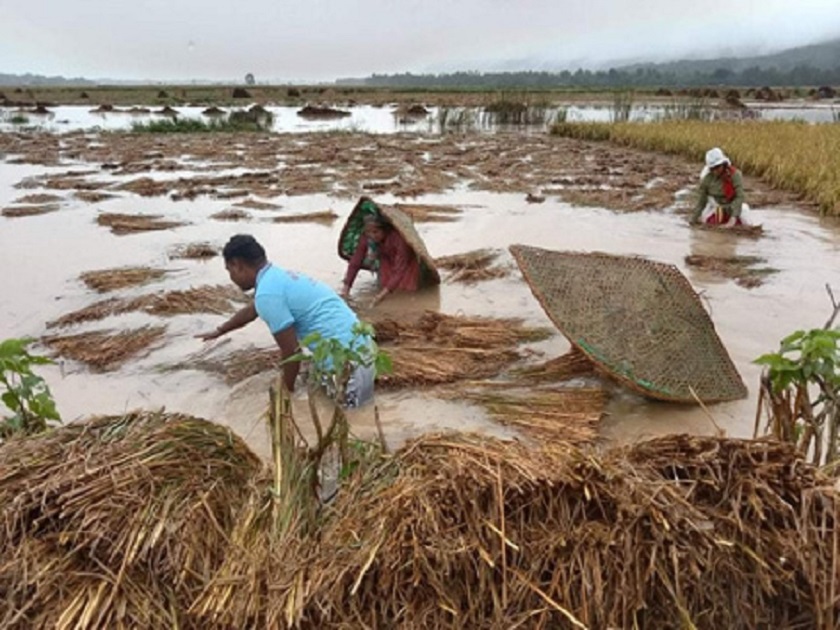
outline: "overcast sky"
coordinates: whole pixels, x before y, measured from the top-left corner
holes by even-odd
[[[0,0],[0,73],[29,73],[97,78],[171,80],[239,80],[249,71],[260,81],[317,81],[375,73],[452,71],[458,69],[557,69],[640,59],[664,60],[682,57],[714,57],[722,53],[765,52],[840,36],[840,0],[509,0],[234,0]]]

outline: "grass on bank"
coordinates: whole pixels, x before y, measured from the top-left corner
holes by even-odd
[[[268,112],[261,112],[257,115],[253,115],[249,112],[234,112],[228,118],[222,119],[205,120],[189,118],[169,118],[144,122],[134,122],[130,130],[134,133],[199,133],[222,132],[254,132],[270,130],[274,117]]]
[[[761,122],[757,121],[729,122],[710,122],[691,120],[673,120],[654,123],[559,123],[552,126],[551,134],[587,140],[606,141],[648,150],[682,155],[697,161],[699,171],[705,152],[715,146],[721,147],[737,166],[747,173],[760,177],[775,186],[794,192],[819,205],[821,213],[840,217],[840,125],[816,124],[788,121]]]

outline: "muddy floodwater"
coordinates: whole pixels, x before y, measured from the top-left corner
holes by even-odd
[[[716,423],[731,436],[752,435],[760,370],[751,362],[795,329],[822,326],[830,310],[825,284],[840,292],[840,226],[791,196],[748,178],[746,191],[765,232],[759,239],[688,228],[685,216],[700,166],[681,159],[530,133],[458,134],[430,138],[403,132],[386,136],[347,132],[162,138],[116,134],[0,133],[0,265],[0,338],[55,334],[46,323],[103,298],[80,282],[81,273],[124,266],[147,266],[168,271],[149,285],[119,290],[120,297],[230,282],[219,257],[197,260],[171,257],[174,248],[203,241],[219,248],[233,233],[251,233],[264,244],[273,263],[310,274],[338,289],[345,269],[335,250],[343,221],[363,193],[383,203],[443,204],[460,210],[446,221],[418,222],[417,227],[433,257],[498,247],[508,275],[470,285],[446,281],[437,289],[389,297],[376,311],[396,317],[429,309],[454,314],[520,318],[535,326],[552,326],[519,273],[506,248],[518,243],[558,250],[591,251],[644,256],[679,266],[699,293],[750,393],[747,399],[708,407]],[[141,407],[185,412],[229,424],[263,455],[268,451],[262,414],[272,376],[264,373],[231,386],[215,374],[171,367],[192,357],[253,346],[270,348],[273,340],[260,322],[206,345],[194,336],[223,322],[223,315],[199,314],[163,318],[137,311],[69,327],[63,333],[164,323],[167,332],[151,351],[113,371],[98,373],[67,359],[44,370],[65,421],[97,413],[117,413]],[[480,408],[440,397],[433,388],[377,393],[377,406],[390,445],[424,432],[451,429],[513,435],[512,431],[491,421]],[[611,399],[599,434],[607,441],[629,441],[672,432],[713,433],[716,427],[699,407],[650,402],[609,383]],[[758,257],[771,272],[752,288],[685,262],[687,256]],[[157,215],[180,226],[118,235],[96,221],[104,213]],[[528,345],[531,363],[563,354],[570,347],[559,332],[546,341]],[[277,223],[273,218],[330,210],[338,216],[334,221]],[[367,274],[359,279],[353,293],[362,312],[375,287]],[[374,433],[372,414],[369,409],[354,416],[355,429],[364,436]],[[211,217],[236,207],[237,222]]]

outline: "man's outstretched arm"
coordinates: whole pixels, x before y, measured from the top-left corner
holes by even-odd
[[[202,333],[196,336],[206,341],[210,341],[232,331],[241,328],[255,320],[258,315],[254,303],[251,302],[236,313],[229,319],[219,326],[214,331],[207,333]]]

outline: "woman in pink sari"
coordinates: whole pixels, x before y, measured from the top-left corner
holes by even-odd
[[[395,291],[415,291],[420,287],[421,277],[421,266],[418,256],[398,231],[380,215],[367,215],[364,219],[364,230],[357,247],[348,264],[341,295],[346,298],[349,294],[358,273],[366,260],[372,261],[377,273],[379,290],[372,303],[375,306],[389,294]]]

